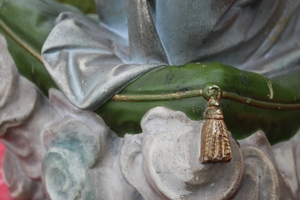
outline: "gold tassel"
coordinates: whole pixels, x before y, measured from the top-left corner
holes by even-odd
[[[208,103],[208,107],[205,112],[205,121],[202,128],[201,135],[201,146],[200,163],[204,163],[228,162],[231,161],[232,157],[230,142],[227,128],[225,123],[223,119],[224,119],[223,113],[220,107],[219,101],[221,97],[220,90],[217,86],[212,86],[208,88],[207,93],[209,99]],[[210,91],[217,89],[219,91]]]

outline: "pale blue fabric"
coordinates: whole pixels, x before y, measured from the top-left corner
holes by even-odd
[[[233,0],[221,2],[217,0],[206,1],[180,0],[95,0],[99,11],[100,22],[96,23],[83,16],[69,13],[61,14],[57,21],[57,25],[50,34],[43,47],[42,53],[45,65],[53,79],[61,90],[73,104],[82,109],[94,109],[100,106],[129,83],[150,70],[168,65],[182,65],[192,62],[201,62],[212,61],[232,65],[238,68],[257,72],[270,77],[296,70],[299,74],[300,42],[300,0],[266,0],[262,1],[252,0]]]

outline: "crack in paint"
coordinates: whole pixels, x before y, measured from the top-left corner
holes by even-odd
[[[270,91],[270,94],[268,95],[269,99],[273,99],[274,93],[272,86],[272,83],[269,81],[267,81],[267,84]]]

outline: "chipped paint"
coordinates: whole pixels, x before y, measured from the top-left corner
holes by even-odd
[[[270,91],[270,94],[268,95],[269,99],[273,99],[274,94],[272,84],[270,81],[267,81],[267,84]]]

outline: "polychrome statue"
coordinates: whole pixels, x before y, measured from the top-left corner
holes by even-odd
[[[73,7],[48,0],[13,0],[0,2],[0,68],[0,135],[6,147],[3,170],[7,184],[13,197],[17,199],[51,200],[80,199],[91,200],[108,199],[300,199],[300,145],[300,65],[300,0],[197,0],[96,0],[98,16],[84,14]]]

